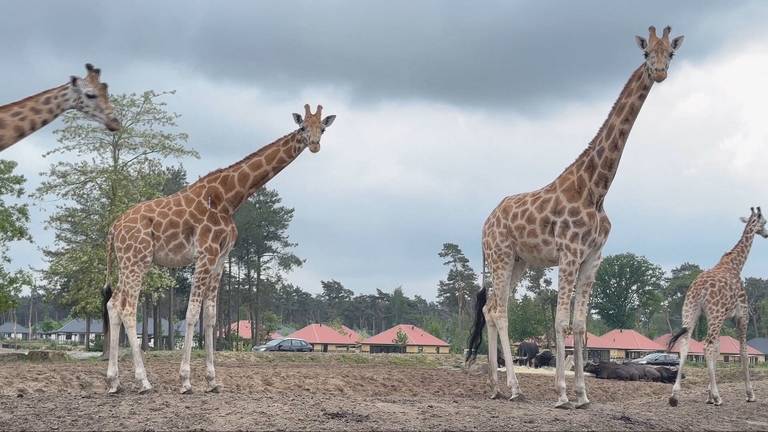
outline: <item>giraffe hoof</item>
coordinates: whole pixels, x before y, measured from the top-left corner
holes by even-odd
[[[565,401],[563,402],[558,402],[555,406],[555,408],[560,409],[569,410],[574,408],[573,404],[569,401]]]
[[[152,387],[150,386],[144,386],[146,387],[142,387],[139,392],[140,395],[144,395],[149,393],[152,391]]]
[[[576,409],[586,409],[590,407],[591,406],[591,402],[589,401],[585,401],[587,402],[577,403],[575,406]]]
[[[668,401],[669,405],[673,407],[679,406],[678,405],[678,399],[675,397],[670,397]]]
[[[501,398],[503,396],[501,392],[497,390],[496,390],[488,397],[493,400]]]
[[[525,402],[526,400],[525,396],[522,394],[518,394],[510,397],[509,400],[515,402]]]
[[[714,405],[717,406],[721,406],[722,404],[722,400],[718,399],[714,401]]]
[[[107,393],[109,395],[116,395],[120,393],[122,389],[118,386],[112,388],[110,388]]]
[[[756,402],[756,398],[753,396],[746,398],[746,402],[750,403],[752,402]]]
[[[183,394],[193,394],[193,390],[191,386],[186,387],[186,386],[182,388],[180,393]]]
[[[213,393],[217,394],[220,393],[220,387],[217,383],[216,385],[211,386],[205,391],[208,393]]]

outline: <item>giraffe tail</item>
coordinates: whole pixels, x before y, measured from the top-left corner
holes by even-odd
[[[468,349],[465,358],[465,365],[470,365],[475,360],[482,341],[482,333],[486,323],[485,317],[483,312],[483,308],[487,301],[487,290],[485,286],[483,286],[476,296],[475,317],[468,343]]]
[[[683,336],[689,331],[688,327],[683,327],[671,337],[667,345],[667,350],[665,351],[670,352],[679,339]]]
[[[104,287],[101,291],[102,301],[102,317],[103,333],[106,337],[109,327],[109,316],[107,306],[107,304],[111,298],[113,293],[111,285],[111,266],[113,246],[113,241],[114,237],[113,232],[110,228],[107,238],[106,265],[106,279]]]

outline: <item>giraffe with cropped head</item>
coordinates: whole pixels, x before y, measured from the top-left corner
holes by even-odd
[[[467,363],[473,360],[482,339],[482,330],[487,322],[490,382],[494,399],[501,395],[498,379],[497,343],[500,339],[507,370],[507,384],[511,392],[510,400],[520,400],[522,396],[514,370],[508,332],[508,301],[528,266],[559,267],[558,295],[555,321],[556,335],[556,386],[559,396],[556,408],[574,408],[566,395],[564,338],[570,324],[573,330],[575,345],[574,354],[577,401],[575,407],[582,408],[589,406],[584,380],[583,347],[586,329],[587,308],[597,269],[601,261],[601,252],[612,226],[602,205],[615,176],[624,147],[632,127],[654,83],[665,81],[671,59],[683,42],[683,35],[670,40],[671,27],[666,27],[661,37],[657,36],[655,28],[650,26],[648,39],[637,36],[636,41],[646,60],[633,72],[601,128],[582,154],[551,183],[538,190],[506,197],[490,214],[483,227],[483,255],[491,274],[492,284],[490,291],[483,287],[477,297],[475,322],[469,342]],[[574,307],[571,312],[571,301],[575,298]]]
[[[109,100],[107,84],[100,82],[100,69],[94,67],[90,64],[86,64],[87,75],[83,78],[72,76],[67,83],[15,102],[0,106],[0,151],[4,150],[29,135],[51,122],[64,112],[73,109],[77,110],[94,120],[101,122],[110,131],[118,131],[121,125],[119,120],[113,116],[113,108]]]

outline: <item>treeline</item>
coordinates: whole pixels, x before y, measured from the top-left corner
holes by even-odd
[[[101,314],[100,291],[105,281],[107,230],[116,217],[138,202],[174,193],[188,185],[187,174],[180,160],[198,155],[186,146],[188,136],[176,128],[177,114],[168,111],[164,100],[173,93],[150,92],[113,96],[114,111],[123,121],[123,130],[113,134],[73,113],[63,115],[64,127],[54,132],[59,142],[47,155],[54,159],[39,187],[29,196],[24,189],[25,178],[14,173],[16,162],[0,160],[0,321],[15,320],[26,327],[30,321],[39,329],[50,329],[68,317],[85,317],[87,325]],[[362,294],[360,287],[345,287],[343,281],[325,280],[312,287],[299,287],[287,282],[287,275],[308,259],[296,255],[288,233],[295,211],[282,205],[278,192],[261,188],[234,215],[240,237],[225,266],[218,298],[217,336],[220,348],[237,347],[232,323],[247,319],[254,331],[249,344],[262,343],[270,332],[283,327],[297,328],[316,322],[343,324],[369,336],[401,323],[412,323],[449,342],[456,353],[462,351],[474,311],[474,296],[480,288],[479,276],[457,244],[445,243],[434,259],[441,259],[447,271],[444,279],[436,282],[435,302],[417,295],[409,298],[401,287],[376,289],[375,293]],[[683,263],[668,274],[643,256],[626,253],[606,257],[598,272],[591,299],[588,330],[599,335],[611,328],[635,328],[652,338],[680,327],[682,305],[687,288],[702,270],[697,264]],[[550,269],[529,269],[509,303],[509,334],[514,341],[535,337],[551,345],[557,294]],[[176,322],[185,318],[192,268],[172,269],[153,267],[145,279],[139,315],[145,326],[152,318],[158,328],[161,318]],[[8,272],[10,241],[32,241],[28,229],[29,217],[28,202],[42,200],[57,202],[45,225],[55,233],[55,242],[43,250],[47,267],[34,271]],[[750,313],[749,337],[768,336],[768,280],[748,277],[744,283],[748,292]],[[23,287],[28,287],[32,296],[20,296]],[[701,338],[704,326],[700,324],[694,336]],[[173,331],[167,345],[174,346]],[[734,334],[732,325],[723,332]]]

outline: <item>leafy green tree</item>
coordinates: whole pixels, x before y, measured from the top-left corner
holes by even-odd
[[[537,338],[546,333],[548,324],[547,315],[541,313],[541,308],[534,298],[526,294],[520,300],[511,298],[508,311],[509,323],[509,336],[512,341],[522,341],[529,338]]]
[[[58,294],[64,303],[72,306],[72,316],[85,317],[88,333],[91,318],[99,315],[101,307],[99,290],[103,286],[106,263],[106,236],[111,223],[123,212],[136,203],[162,195],[166,177],[162,163],[167,158],[197,157],[197,153],[186,148],[187,134],[175,131],[179,115],[168,111],[164,98],[174,93],[148,91],[141,94],[116,95],[111,98],[115,114],[122,122],[122,129],[113,133],[70,112],[63,116],[64,128],[54,131],[60,144],[44,156],[56,158],[36,192],[38,198],[56,198],[60,204],[47,220],[47,226],[55,231],[54,246],[42,250],[50,265],[43,273],[49,291]]]
[[[542,319],[545,324],[542,333],[536,336],[546,335],[547,346],[553,346],[554,342],[554,325],[557,302],[557,290],[552,287],[553,283],[552,279],[549,275],[551,268],[529,267],[523,275],[523,282],[527,291],[533,294],[534,303],[538,306]]]
[[[277,291],[283,279],[282,275],[303,264],[303,260],[291,251],[297,245],[290,241],[287,231],[293,217],[294,209],[280,205],[282,200],[276,191],[265,188],[261,188],[243,204],[235,215],[235,220],[238,230],[238,240],[234,249],[234,255],[238,266],[242,268],[249,298],[251,327],[254,331],[252,343],[257,344],[259,331],[262,321],[261,312]]]
[[[15,308],[22,286],[32,286],[31,276],[28,271],[18,270],[10,273],[5,267],[12,262],[8,254],[8,243],[16,241],[32,241],[27,227],[29,220],[29,213],[27,204],[14,204],[7,202],[7,199],[13,200],[21,198],[26,194],[23,187],[26,180],[22,175],[14,174],[17,163],[9,160],[0,160],[0,313]]]
[[[346,288],[339,282],[334,279],[329,281],[321,281],[322,292],[321,297],[325,304],[326,313],[325,318],[326,321],[341,320],[344,316],[346,311],[350,308],[353,295],[353,291]]]
[[[690,286],[702,271],[701,267],[696,264],[686,262],[671,270],[670,277],[666,278],[663,290],[663,297],[662,306],[668,326],[668,331],[672,332],[681,326],[682,320],[682,309],[685,297]]]
[[[444,260],[443,264],[449,268],[447,279],[438,282],[438,299],[441,305],[457,315],[457,325],[458,333],[463,334],[464,315],[468,313],[474,297],[480,288],[477,281],[478,277],[470,265],[468,260],[458,245],[451,243],[444,243],[442,249],[437,255]]]
[[[631,253],[625,253],[606,257],[598,270],[593,290],[592,308],[610,328],[634,328],[639,325],[647,325],[652,315],[660,308],[662,283],[664,274],[662,269],[645,258]]]
[[[768,299],[768,279],[757,278],[753,277],[748,277],[743,282],[747,294],[748,306],[750,317],[751,325],[748,332],[748,337],[751,338],[765,336],[763,317],[761,305]]]
[[[396,334],[392,341],[395,344],[399,347],[401,353],[405,353],[406,349],[409,339],[407,334],[400,329],[399,328]]]

